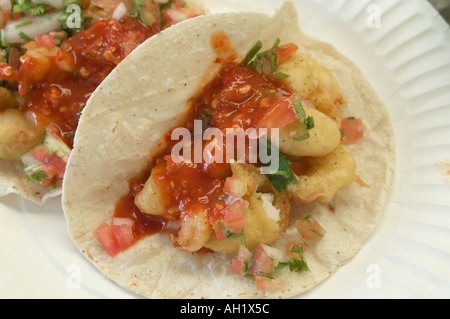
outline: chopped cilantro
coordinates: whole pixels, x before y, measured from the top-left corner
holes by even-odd
[[[277,191],[281,193],[287,189],[288,185],[292,184],[297,185],[298,181],[293,171],[291,166],[291,162],[287,159],[285,155],[280,152],[267,140],[267,148],[268,156],[271,157],[272,150],[276,150],[279,156],[279,164],[278,171],[273,174],[266,174],[267,177],[270,181]],[[264,166],[270,166],[271,162],[267,163],[269,164],[264,164]]]
[[[9,44],[6,39],[6,31],[7,30],[3,29],[0,32],[0,44],[2,48],[8,48],[9,46]],[[4,57],[5,62],[9,60],[7,60],[6,61]]]
[[[298,99],[294,105],[297,115],[299,119],[299,123],[303,125],[305,128],[305,133],[302,135],[298,137],[294,138],[294,140],[299,141],[307,139],[310,137],[309,130],[313,128],[315,126],[313,117],[309,116],[307,118],[305,111],[303,107],[300,99]]]
[[[64,135],[64,136],[69,139],[74,139],[75,136],[75,132],[67,134]]]
[[[244,262],[242,267],[242,271],[245,273],[255,264],[255,260],[252,258],[251,257],[248,261]]]
[[[275,72],[278,68],[279,64],[278,57],[276,50],[280,43],[280,39],[278,37],[273,46],[268,50],[258,53],[261,49],[262,45],[261,41],[258,41],[247,54],[244,63],[248,66],[255,71],[258,71],[262,74],[268,76],[274,76],[280,78],[287,78],[289,75],[280,72],[275,74]]]
[[[32,15],[38,16],[43,15],[47,12],[47,5],[43,3],[33,3],[33,1],[29,0],[21,0],[17,1],[12,1],[12,11],[13,13],[26,12]]]
[[[227,239],[232,241],[233,240],[241,240],[241,243],[245,244],[246,243],[246,239],[243,231],[243,229],[241,234],[234,234],[233,232],[229,231],[226,232]]]
[[[25,21],[16,25],[15,26],[16,29],[22,28],[33,23],[33,21],[31,20],[25,20]]]
[[[23,169],[25,170],[22,171],[27,172],[31,171],[39,167],[41,165],[37,163],[38,164],[34,164],[29,166]]]
[[[245,65],[248,65],[251,61],[261,49],[262,47],[263,46],[261,41],[258,41],[250,50],[247,55],[245,59]]]
[[[21,32],[20,31],[19,36],[26,41],[32,41],[32,39],[26,34],[23,32]]]
[[[133,18],[137,18],[139,17],[144,24],[145,22],[143,15],[144,1],[142,0],[133,0],[133,7],[131,11],[130,12],[130,16]]]
[[[47,172],[43,170],[39,170],[29,176],[34,180],[38,182],[46,178],[48,178],[48,176]]]
[[[300,272],[306,271],[310,272],[310,268],[308,266],[303,254],[303,247],[302,247],[298,245],[294,245],[292,248],[291,253],[296,253],[300,256],[298,258],[294,257],[292,257],[286,262],[280,262],[276,261],[274,264],[275,268],[273,273],[271,275],[275,275],[281,271],[284,267],[288,266],[290,270],[291,271]]]

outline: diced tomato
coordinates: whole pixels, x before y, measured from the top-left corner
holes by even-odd
[[[125,250],[132,245],[133,245],[136,240],[134,236],[133,231],[130,226],[126,225],[127,224],[123,224],[121,225],[113,225],[112,228],[114,236],[118,243],[121,251]]]
[[[114,225],[110,225],[107,223],[103,223],[94,231],[94,235],[98,241],[102,244],[107,254],[114,257],[120,252],[125,250],[134,244],[136,241],[132,228],[128,224]]]
[[[227,236],[222,232],[218,230],[214,230],[215,232],[216,238],[220,240],[228,239],[227,238]]]
[[[248,273],[256,276],[263,275],[267,275],[271,274],[274,270],[274,265],[272,260],[265,251],[263,246],[264,245],[260,244],[253,254],[252,257],[255,262],[252,267],[248,270]]]
[[[347,144],[352,143],[364,137],[364,129],[363,124],[361,119],[349,118],[344,118],[342,121],[341,127],[341,131],[343,136],[342,141],[342,143]]]
[[[217,239],[226,239],[227,237],[225,234],[230,231],[234,234],[242,234],[243,229],[246,225],[246,221],[244,217],[244,212],[248,207],[248,202],[242,199],[238,199],[230,205],[226,207],[223,211],[224,216],[223,220],[218,220],[215,224],[214,228],[216,235]]]
[[[257,126],[259,129],[264,128],[270,129],[271,128],[282,128],[298,120],[298,117],[296,112],[294,106],[289,98],[285,98],[274,101],[276,102],[273,105],[258,122]]]
[[[61,178],[63,178],[65,173],[66,167],[66,162],[60,157],[55,154],[51,154],[48,150],[43,147],[38,147],[31,151],[30,154],[41,163],[44,163],[45,167],[41,168],[46,171],[49,177],[53,177],[57,175]]]
[[[303,248],[303,253],[305,253],[307,248],[307,247],[305,244],[297,242],[291,241],[286,244],[286,254],[291,257],[299,258],[300,257],[298,253],[291,252],[294,246],[298,246],[302,248]]]
[[[206,14],[205,13],[204,10],[200,9],[192,8],[172,8],[165,10],[163,13],[164,18],[168,26],[170,26],[178,23],[187,19]]]
[[[231,177],[226,178],[223,189],[225,193],[234,197],[238,198],[242,198],[247,192],[247,185],[246,181],[242,179],[238,176],[234,175]]]
[[[311,217],[309,217],[302,220],[298,220],[295,222],[295,226],[304,239],[315,241],[318,241],[322,239],[326,233],[326,231],[317,221],[317,220]]]
[[[49,49],[50,50],[54,48],[55,46],[55,42],[53,37],[47,34],[40,34],[42,35],[37,35],[35,36],[35,40],[39,46],[45,47]]]
[[[103,223],[95,230],[94,231],[94,235],[98,241],[102,244],[107,254],[111,256],[112,257],[116,256],[120,251],[120,247],[115,238],[114,235],[111,225],[107,224],[108,223]]]
[[[224,215],[225,213],[224,221],[233,231],[233,233],[238,234],[242,234],[242,229],[246,226],[246,221],[244,217],[244,212],[248,207],[249,204],[246,200],[238,199],[232,204],[224,209]]]
[[[293,43],[290,43],[277,47],[276,52],[278,56],[278,59],[279,63],[280,63],[286,60],[290,57],[294,55],[298,50],[298,46]]]
[[[279,279],[274,279],[262,276],[255,276],[255,286],[257,290],[262,291],[268,291],[266,292],[274,291],[281,287],[282,283]]]
[[[239,260],[233,259],[232,262],[232,268],[235,273],[242,276],[243,272],[242,270],[243,262]]]

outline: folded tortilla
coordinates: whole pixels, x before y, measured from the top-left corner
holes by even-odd
[[[18,195],[28,200],[38,204],[42,204],[48,200],[48,199],[60,196],[62,192],[62,188],[56,189],[49,189],[36,182],[31,181],[27,179],[26,175],[23,171],[23,164],[19,162],[0,160],[0,197],[12,194]]]
[[[40,204],[44,204],[49,199],[60,196],[62,193],[62,187],[52,188],[45,187],[38,183],[30,180],[23,171],[24,167],[21,161],[14,161],[0,160],[0,197],[6,196],[11,194],[15,194],[35,203]],[[201,0],[187,0],[186,3],[187,7],[196,8],[205,8],[204,2]]]
[[[283,298],[294,297],[311,289],[334,273],[360,250],[375,229],[386,202],[392,178],[395,159],[393,130],[387,111],[382,102],[358,68],[331,46],[313,39],[302,33],[298,26],[296,10],[292,2],[285,2],[272,17],[263,14],[249,12],[214,14],[195,18],[181,23],[148,40],[119,65],[93,94],[81,117],[63,187],[63,205],[71,237],[82,253],[102,272],[124,288],[150,298]],[[309,55],[330,70],[339,81],[348,104],[343,114],[363,119],[365,127],[365,138],[350,147],[358,166],[357,172],[371,188],[366,188],[354,183],[341,190],[330,204],[316,202],[304,205],[292,205],[289,225],[274,246],[283,250],[288,241],[298,241],[299,235],[293,223],[309,214],[318,219],[328,233],[321,241],[309,245],[305,257],[311,271],[302,273],[284,272],[284,285],[275,292],[256,291],[253,281],[234,274],[229,263],[235,255],[214,253],[204,254],[191,254],[174,247],[168,235],[160,234],[148,236],[114,258],[109,257],[91,232],[102,223],[111,221],[117,201],[129,192],[129,180],[147,169],[161,146],[160,139],[184,119],[188,111],[187,101],[217,74],[221,66],[213,67],[216,54],[210,46],[210,35],[217,30],[225,31],[242,59],[258,39],[269,49],[278,37],[283,43],[292,42],[299,46],[299,51]],[[331,213],[329,204],[336,209]]]

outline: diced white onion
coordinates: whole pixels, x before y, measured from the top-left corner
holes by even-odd
[[[276,208],[273,204],[274,199],[274,195],[269,193],[265,193],[261,195],[261,198],[263,202],[263,208],[268,218],[274,220],[272,221],[278,222],[280,219],[280,209]]]
[[[122,218],[114,217],[112,221],[112,225],[127,225],[133,228],[135,221],[129,218]]]
[[[7,23],[4,29],[5,35],[5,40],[9,43],[25,43],[28,42],[19,35],[23,32],[28,38],[34,39],[36,35],[43,34],[47,34],[52,31],[59,31],[61,28],[61,24],[59,20],[62,16],[64,12],[56,12],[51,14],[29,18],[23,18],[18,20],[10,21]],[[26,24],[29,20],[31,23]],[[25,23],[23,26],[20,25]]]
[[[171,19],[175,22],[179,22],[183,21],[187,19],[187,15],[184,13],[180,11],[172,9],[169,9],[168,11],[167,9],[167,13]]]
[[[283,262],[287,259],[285,253],[280,250],[276,248],[263,244],[262,245],[264,249],[264,250],[271,259],[275,259],[281,262]]]
[[[112,16],[112,18],[118,20],[122,19],[125,14],[127,13],[127,9],[124,3],[122,1],[116,8],[113,13]]]
[[[168,221],[165,225],[164,230],[169,231],[178,231],[180,229],[181,225],[181,221],[177,220],[178,221]]]

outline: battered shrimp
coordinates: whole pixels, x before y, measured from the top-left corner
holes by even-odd
[[[136,193],[135,202],[136,206],[142,211],[150,215],[160,216],[164,214],[166,210],[164,204],[162,200],[162,195],[161,191],[155,183],[155,174],[165,170],[165,166],[163,161],[158,165],[157,165],[152,169],[150,178],[146,182],[143,189],[137,194]]]
[[[300,174],[296,174],[299,181],[299,185],[290,185],[288,189],[289,197],[293,200],[302,203],[306,203],[318,200],[322,202],[330,202],[338,191],[355,180],[356,163],[351,152],[345,146],[341,145],[328,155],[323,157],[312,157],[304,158],[301,164],[304,168]]]
[[[189,252],[195,252],[201,249],[206,243],[210,238],[213,233],[212,229],[209,222],[209,218],[205,210],[200,210],[188,214],[182,219],[180,229],[178,232],[177,236],[173,237],[174,242],[183,250]]]
[[[233,173],[243,180],[247,182],[249,192],[243,197],[249,204],[247,209],[243,212],[246,223],[243,229],[243,233],[245,237],[245,244],[240,240],[222,240],[212,237],[204,246],[208,248],[221,253],[233,253],[238,251],[241,244],[245,245],[250,250],[254,249],[261,243],[270,244],[278,240],[287,224],[290,210],[290,205],[288,197],[286,193],[278,193],[270,182],[264,175],[260,174],[259,169],[249,164],[237,164],[232,164]]]
[[[21,161],[21,156],[29,151],[38,144],[44,134],[44,129],[38,127],[24,116],[20,110],[9,108],[0,113],[0,159],[11,161]]]
[[[309,107],[304,107],[306,115],[314,118],[314,128],[310,129],[309,132],[310,137],[299,141],[294,138],[302,135],[301,130],[300,123],[296,122],[285,127],[280,130],[279,150],[283,153],[292,156],[302,157],[307,156],[316,157],[325,156],[331,152],[340,144],[341,134],[336,123],[332,121],[329,117],[318,111]]]
[[[0,87],[0,111],[2,111],[11,108],[17,108],[19,105],[17,101],[9,90],[4,87]]]
[[[342,117],[339,107],[347,105],[342,95],[342,91],[338,82],[329,70],[319,64],[310,57],[304,54],[298,54],[280,64],[278,71],[289,75],[287,81],[297,92],[301,96],[302,100],[310,101],[314,106],[318,110],[332,119],[340,128]]]

